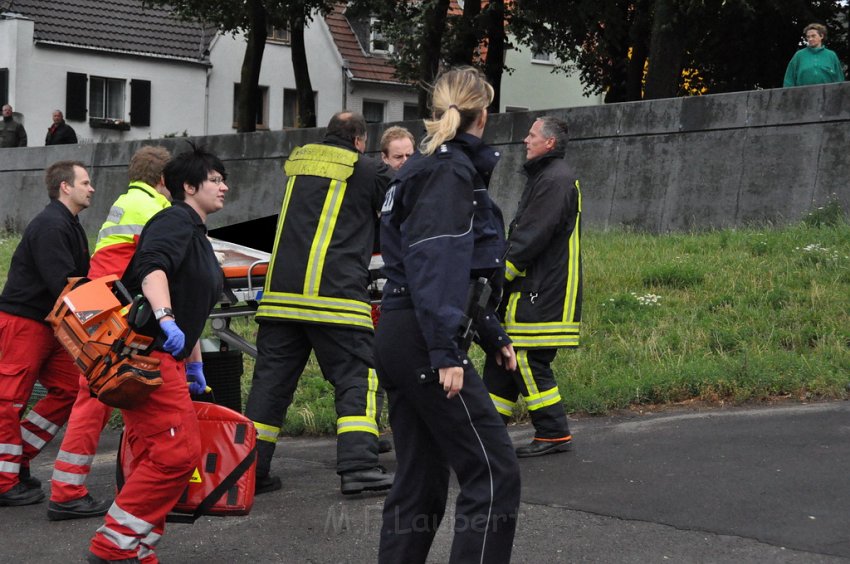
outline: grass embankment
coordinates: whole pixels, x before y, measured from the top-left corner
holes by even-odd
[[[622,232],[585,232],[583,240],[584,288],[582,347],[559,352],[555,367],[566,409],[572,413],[598,414],[631,406],[697,400],[738,403],[763,401],[781,397],[804,400],[846,397],[845,385],[850,379],[850,227],[841,217],[841,209],[828,208],[815,211],[801,225],[774,229],[728,230],[689,234],[652,235]],[[293,434],[333,432],[335,421],[332,389],[321,377],[317,363],[311,360],[288,413],[285,432]],[[5,281],[5,272],[18,237],[7,236],[0,240],[0,282]],[[246,398],[254,361],[246,356],[243,390]],[[235,325],[252,339],[256,325],[249,320]],[[525,417],[521,405],[516,416]]]

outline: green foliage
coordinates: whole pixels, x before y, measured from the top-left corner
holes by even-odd
[[[810,227],[818,227],[827,226],[834,227],[843,224],[846,220],[845,213],[838,199],[836,194],[832,194],[828,199],[826,204],[810,211],[803,217],[803,223]]]

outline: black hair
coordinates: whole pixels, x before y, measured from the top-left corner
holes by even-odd
[[[211,171],[216,171],[226,180],[226,173],[224,165],[216,155],[208,151],[203,147],[198,147],[188,141],[191,149],[177,155],[168,162],[162,171],[166,185],[174,200],[185,201],[184,183],[199,189]]]

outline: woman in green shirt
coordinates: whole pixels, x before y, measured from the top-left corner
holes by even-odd
[[[816,23],[807,25],[803,31],[808,45],[795,53],[788,65],[784,79],[784,87],[800,86],[838,82],[844,81],[844,74],[842,66],[835,52],[823,46],[823,41],[826,36],[826,27]]]

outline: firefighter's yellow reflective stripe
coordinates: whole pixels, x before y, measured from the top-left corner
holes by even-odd
[[[494,394],[490,393],[490,397],[493,402],[497,412],[505,416],[511,417],[515,403],[504,398],[498,396]]]
[[[334,309],[364,315],[371,318],[371,305],[362,301],[342,298],[337,298],[322,296],[307,296],[291,293],[270,291],[264,295],[262,300],[264,304],[281,307]]]
[[[535,411],[562,401],[558,388],[554,387],[555,388],[538,393],[529,395],[524,397],[529,411]]]
[[[505,324],[505,329],[512,335],[512,330],[519,334],[526,333],[532,334],[543,333],[578,333],[580,330],[581,322],[548,322],[526,323],[511,322]]]
[[[373,434],[377,437],[379,434],[378,427],[374,417],[362,416],[347,416],[338,418],[337,423],[337,434],[342,434],[348,432],[365,432]]]
[[[553,322],[523,323],[509,322],[504,325],[506,331],[512,339],[514,348],[535,348],[572,347],[579,346],[581,322]],[[517,303],[513,298],[520,295],[516,293],[509,298],[509,305]]]
[[[571,347],[578,347],[580,339],[578,335],[552,335],[548,336],[518,335],[510,334],[514,348],[548,348]]]
[[[538,393],[536,382],[535,382],[531,368],[528,362],[527,351],[521,350],[516,350],[517,364],[517,369],[520,373],[528,395],[534,395]]]
[[[511,281],[520,276],[525,276],[527,272],[521,271],[510,261],[506,261],[506,268],[505,277],[507,281]]]
[[[563,310],[564,314],[563,320],[566,322],[573,320],[575,315],[578,293],[578,285],[580,277],[580,247],[581,195],[577,180],[576,183],[576,188],[578,196],[578,210],[575,227],[570,237],[569,244],[569,259],[567,279],[567,285],[564,306]]]
[[[289,308],[279,308],[261,305],[258,309],[256,315],[257,318],[270,318],[285,319],[302,322],[308,322],[330,324],[352,325],[373,331],[374,327],[371,317],[364,318],[353,314],[348,314],[340,312],[320,311],[307,309]]]
[[[284,170],[287,176],[308,175],[322,177],[342,181],[347,180],[353,173],[354,164],[358,161],[358,153],[354,151],[332,146],[316,144],[309,144],[294,149],[284,166]]]
[[[370,368],[367,375],[367,396],[366,415],[375,420],[377,412],[376,408],[378,384],[378,378],[375,370]]]
[[[255,421],[253,423],[256,429],[258,434],[257,438],[264,441],[271,442],[276,442],[280,432],[280,428],[260,423]]]
[[[268,270],[269,274],[265,277],[264,290],[264,295],[269,294],[272,277],[270,273],[273,273],[275,268],[276,260],[278,256],[278,248],[281,239],[281,235],[288,210],[296,178],[291,176],[287,182],[283,201],[276,228],[275,240]]]
[[[313,239],[308,260],[303,291],[305,295],[318,295],[327,253],[329,248],[342,204],[344,199],[347,183],[342,181],[331,181],[320,217],[320,222]]]
[[[506,309],[504,325],[505,325],[506,331],[509,324],[513,322],[516,318],[516,310],[520,295],[519,291],[509,294],[508,303]]]

